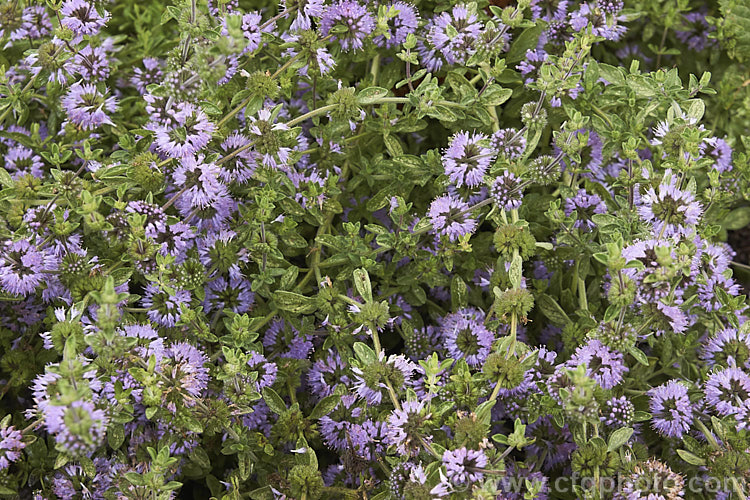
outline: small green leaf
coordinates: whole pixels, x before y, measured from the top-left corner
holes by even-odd
[[[697,456],[692,453],[685,450],[677,449],[677,454],[686,462],[692,465],[701,466],[706,466],[706,460]]]
[[[384,88],[380,87],[369,87],[364,89],[357,95],[357,99],[358,103],[363,105],[375,103],[377,102],[388,94],[388,90]]]
[[[340,400],[340,396],[336,395],[332,395],[325,397],[314,407],[309,416],[309,418],[315,420],[319,419],[328,414],[337,406]]]
[[[456,311],[461,308],[465,307],[468,303],[468,288],[462,278],[455,274],[451,282],[450,293],[451,291],[451,303],[453,311]]]
[[[518,290],[521,286],[522,276],[522,265],[523,261],[518,252],[514,252],[509,271],[509,277],[512,287]]]
[[[370,303],[373,299],[372,294],[372,289],[370,280],[368,272],[364,269],[356,269],[353,273],[354,283],[357,290],[361,297],[364,298],[366,303]]]
[[[287,409],[285,404],[283,400],[276,391],[269,387],[265,387],[262,391],[263,398],[270,410],[279,415],[285,413]]]
[[[721,224],[726,230],[739,230],[750,224],[750,206],[744,206],[732,210],[723,220]]]
[[[118,450],[123,443],[125,438],[124,427],[122,424],[110,424],[107,429],[107,438],[109,446],[114,450]]]
[[[503,88],[499,85],[493,84],[488,87],[481,97],[481,102],[486,105],[494,106],[498,106],[506,102],[511,96],[513,92],[512,89]]]
[[[650,413],[642,411],[635,411],[634,413],[633,422],[642,422],[650,420],[653,417]]]
[[[11,188],[15,186],[13,179],[5,168],[0,167],[0,184]]]
[[[538,43],[539,37],[546,25],[546,23],[537,21],[537,23],[533,26],[525,29],[515,40],[512,44],[507,54],[505,59],[508,65],[519,62],[524,58],[527,50],[535,48]]]
[[[645,366],[650,366],[646,355],[641,350],[634,346],[629,347],[629,353],[641,364]]]
[[[627,428],[620,428],[614,431],[610,436],[607,451],[611,452],[616,450],[628,442],[634,431],[632,428],[625,427]]]
[[[364,365],[368,365],[377,362],[377,356],[375,352],[367,345],[361,342],[354,342],[353,348],[359,361]]]
[[[277,308],[283,310],[299,314],[309,314],[313,312],[317,309],[317,304],[315,298],[306,296],[289,291],[279,290],[273,293],[273,298]]]
[[[537,298],[536,303],[539,307],[542,313],[556,326],[563,327],[570,323],[571,321],[560,305],[551,296],[544,294],[542,294]]]

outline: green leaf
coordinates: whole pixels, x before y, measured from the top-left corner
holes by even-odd
[[[378,102],[382,98],[388,95],[388,90],[384,88],[380,87],[369,87],[362,90],[357,96],[357,102],[362,105],[371,104]]]
[[[395,158],[403,155],[403,149],[401,145],[399,140],[395,137],[391,135],[384,135],[383,138],[386,148],[391,156]]]
[[[493,84],[488,87],[481,97],[482,104],[493,106],[497,106],[503,104],[511,97],[513,90],[504,88],[497,84]]]
[[[14,188],[15,184],[12,178],[8,172],[5,168],[0,167],[0,184],[1,184],[7,187]]]
[[[560,305],[551,296],[544,294],[542,294],[537,298],[536,303],[539,307],[542,313],[556,326],[563,327],[570,323],[570,319]]]
[[[189,458],[195,463],[205,470],[211,470],[211,462],[209,456],[203,448],[199,446],[194,449],[189,455]]]
[[[54,469],[58,469],[62,467],[69,462],[69,458],[66,454],[62,453],[59,453],[56,458],[54,465]]]
[[[192,416],[184,417],[181,423],[189,430],[198,434],[202,433],[204,429],[202,425],[197,418]]]
[[[366,303],[370,303],[373,299],[372,294],[372,289],[370,280],[368,272],[364,269],[356,269],[353,273],[354,283],[357,290],[361,297],[364,298]]]
[[[599,63],[599,77],[614,85],[625,85],[626,81],[622,69],[606,64]]]
[[[546,27],[546,23],[537,21],[537,24],[524,30],[515,40],[512,44],[506,56],[505,60],[508,65],[519,62],[524,58],[527,50],[535,48],[537,46],[539,37],[542,31]]]
[[[317,305],[315,298],[288,291],[280,290],[273,293],[273,299],[277,308],[286,311],[298,314],[309,314],[315,312]]]
[[[634,431],[632,428],[627,427],[625,428],[620,428],[614,431],[610,436],[607,451],[611,452],[616,450],[628,442]]]
[[[692,453],[685,450],[677,449],[677,454],[686,462],[692,465],[701,466],[706,466],[706,460],[697,456]]]
[[[453,311],[456,311],[461,308],[465,307],[468,303],[468,287],[462,278],[455,274],[451,282],[450,292],[451,296],[451,303]]]
[[[215,116],[222,115],[223,111],[219,107],[212,103],[208,101],[201,101],[200,106],[207,115],[211,116]]]
[[[287,409],[285,404],[283,400],[276,391],[269,387],[265,387],[262,391],[263,398],[270,410],[279,415],[285,413]]]
[[[650,366],[646,355],[641,350],[634,346],[629,347],[629,353],[641,364],[645,366]]]
[[[696,122],[702,119],[705,112],[705,103],[700,99],[696,99],[689,101],[690,105],[688,109],[687,115],[691,118],[695,120]]]
[[[722,227],[727,230],[739,230],[750,224],[750,206],[743,206],[733,210],[725,217],[721,223]]]
[[[521,257],[518,252],[514,252],[509,271],[509,278],[512,286],[516,289],[521,288],[522,272],[522,265],[523,261]]]
[[[249,497],[253,500],[273,500],[275,497],[270,485],[267,485],[249,492]]]
[[[326,397],[325,397],[314,407],[309,416],[309,418],[315,420],[319,419],[328,414],[337,406],[340,400],[340,395],[331,395]]]
[[[122,424],[110,424],[107,429],[107,438],[109,446],[114,450],[118,450],[124,441],[125,436],[124,427]]]
[[[635,411],[634,413],[633,422],[642,422],[650,420],[653,417],[650,413],[642,411]]]
[[[621,309],[621,307],[616,305],[610,305],[606,310],[604,316],[604,321],[609,322],[613,321],[619,317]]]
[[[368,365],[377,362],[377,356],[375,352],[367,345],[361,342],[354,342],[353,348],[359,361],[364,365]]]

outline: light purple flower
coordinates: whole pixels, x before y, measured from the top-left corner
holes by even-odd
[[[588,194],[585,189],[580,189],[573,198],[567,198],[565,201],[565,215],[569,217],[575,211],[577,215],[576,221],[574,223],[574,227],[589,231],[593,230],[597,225],[591,220],[591,216],[595,214],[602,214],[606,213],[606,206],[600,197],[596,194]]]
[[[183,304],[190,305],[191,295],[189,291],[180,289],[174,289],[172,294],[162,289],[156,283],[150,282],[146,286],[144,295],[141,301],[142,306],[148,309],[147,315],[151,321],[168,328],[174,327],[181,317],[181,313],[180,309]]]
[[[490,193],[497,206],[506,211],[516,210],[521,207],[523,197],[523,193],[520,187],[521,181],[516,175],[506,170],[502,175],[496,178],[493,182],[490,189]]]
[[[252,351],[247,362],[250,371],[256,371],[258,375],[253,385],[257,392],[261,392],[263,388],[270,387],[276,380],[278,369],[277,364],[268,360],[264,355],[254,351]]]
[[[750,376],[740,369],[732,366],[719,371],[712,373],[705,385],[706,402],[715,409],[722,416],[726,416],[735,414],[739,412],[742,405],[750,399]]]
[[[627,20],[626,16],[618,14],[622,7],[622,2],[598,2],[605,7],[594,7],[588,3],[582,3],[577,11],[572,13],[570,19],[570,26],[575,31],[581,31],[585,29],[589,23],[592,25],[592,33],[596,36],[601,36],[607,40],[614,41],[620,40],[627,31],[627,28],[621,24]]]
[[[444,195],[434,200],[430,206],[428,213],[429,220],[433,227],[433,232],[439,236],[447,236],[450,241],[456,241],[460,236],[473,232],[476,227],[476,220],[472,218],[467,211],[470,205],[448,195]]]
[[[66,0],[63,4],[60,10],[62,26],[69,28],[75,35],[96,35],[101,29],[106,24],[110,17],[109,12],[103,11],[103,15],[98,12],[93,3],[83,0]],[[77,43],[77,40],[72,43]]]
[[[430,42],[443,56],[449,64],[463,64],[475,53],[482,31],[482,25],[478,20],[477,13],[470,11],[468,4],[458,4],[449,11],[443,12],[432,19],[432,26],[426,36]],[[453,30],[458,34],[451,34]]]
[[[455,485],[459,485],[469,483],[473,483],[482,480],[485,475],[481,472],[474,469],[479,468],[486,468],[488,460],[483,450],[474,450],[463,447],[455,450],[446,450],[443,454],[442,461],[446,468],[447,478]]]
[[[624,363],[622,353],[609,348],[596,339],[592,339],[584,346],[578,347],[568,363],[573,368],[580,365],[584,365],[588,376],[593,378],[603,389],[611,389],[618,385],[623,379],[624,374],[628,372],[628,368]]]
[[[455,359],[465,359],[469,366],[481,366],[489,354],[495,336],[485,327],[482,319],[473,317],[466,313],[467,309],[463,309],[444,318],[441,332],[448,354]]]
[[[419,22],[419,16],[417,11],[412,4],[401,0],[397,0],[388,5],[387,9],[397,11],[395,16],[388,19],[387,23],[388,27],[387,31],[388,35],[379,35],[372,40],[376,45],[390,49],[399,45],[405,41],[408,34],[416,32]]]
[[[145,57],[143,60],[144,69],[137,67],[133,69],[134,74],[130,79],[131,84],[133,85],[140,94],[146,94],[146,87],[151,84],[157,84],[162,78],[162,62],[158,59],[149,57]]]
[[[445,173],[456,186],[460,187],[465,184],[470,187],[475,187],[481,184],[484,176],[495,155],[492,149],[480,145],[479,142],[488,138],[482,133],[469,134],[468,132],[459,132],[452,137],[449,145],[442,157]]]
[[[13,242],[6,242],[0,257],[0,285],[7,292],[14,295],[21,295],[26,296],[33,292],[40,285],[46,281],[44,271],[52,269],[52,262],[49,256],[27,240],[21,240]]]
[[[660,386],[651,389],[647,393],[650,398],[649,407],[653,416],[652,425],[657,432],[668,437],[680,437],[689,430],[693,420],[693,406],[688,397],[686,387],[675,380],[671,380]]]
[[[341,46],[344,51],[355,50],[361,50],[364,45],[364,40],[371,34],[375,27],[375,21],[372,15],[368,12],[367,8],[352,0],[340,0],[328,6],[321,16],[319,28],[322,35],[326,37],[334,26],[342,26],[347,29],[342,33],[337,33],[332,39],[338,40]]]
[[[7,469],[11,463],[17,461],[21,456],[21,452],[27,445],[22,441],[23,435],[14,426],[7,426],[9,427],[0,428],[0,470]]]
[[[179,159],[191,155],[195,155],[208,144],[215,129],[215,125],[210,121],[201,108],[185,102],[176,104],[174,108],[167,110],[171,122],[165,124],[153,123],[149,125],[153,127],[158,150],[170,157]]]
[[[396,445],[397,452],[402,455],[409,456],[414,456],[418,455],[422,448],[423,442],[430,443],[432,437],[426,434],[423,429],[425,421],[429,419],[431,415],[425,411],[425,400],[419,401],[408,401],[403,403],[401,409],[394,409],[388,419],[388,438],[389,444]]]
[[[176,187],[187,190],[180,196],[189,201],[190,207],[199,207],[204,208],[212,204],[218,196],[224,196],[227,192],[226,186],[219,181],[218,177],[220,170],[214,163],[204,163],[204,156],[200,154],[197,158],[191,155],[182,157],[179,165],[172,174]]]
[[[70,121],[85,130],[92,130],[104,124],[114,125],[107,113],[114,113],[117,104],[115,98],[112,96],[107,97],[108,90],[105,88],[104,93],[100,93],[97,87],[92,84],[87,83],[75,82],[70,88],[67,94],[62,98],[61,103],[67,114]]]
[[[678,188],[678,178],[668,169],[665,173],[664,178],[656,190],[651,186],[645,194],[641,196],[641,203],[637,210],[643,222],[652,223],[655,235],[671,236],[683,234],[687,236],[700,221],[703,210],[701,205],[692,193]]]

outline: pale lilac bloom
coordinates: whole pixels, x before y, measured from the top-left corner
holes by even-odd
[[[97,87],[92,84],[77,82],[70,86],[68,93],[61,100],[63,106],[68,116],[69,121],[85,130],[92,130],[104,124],[115,125],[107,114],[115,112],[116,107],[116,99],[112,96],[107,96],[108,91],[105,87],[104,94],[100,93]]]

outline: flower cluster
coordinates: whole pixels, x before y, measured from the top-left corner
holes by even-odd
[[[174,1],[20,0],[0,4],[0,155],[0,497],[54,498],[381,499],[613,499],[747,498],[750,473],[750,329],[746,290],[750,280],[750,87],[747,83],[747,9],[730,0],[704,5],[626,0],[411,1],[395,0]]]

